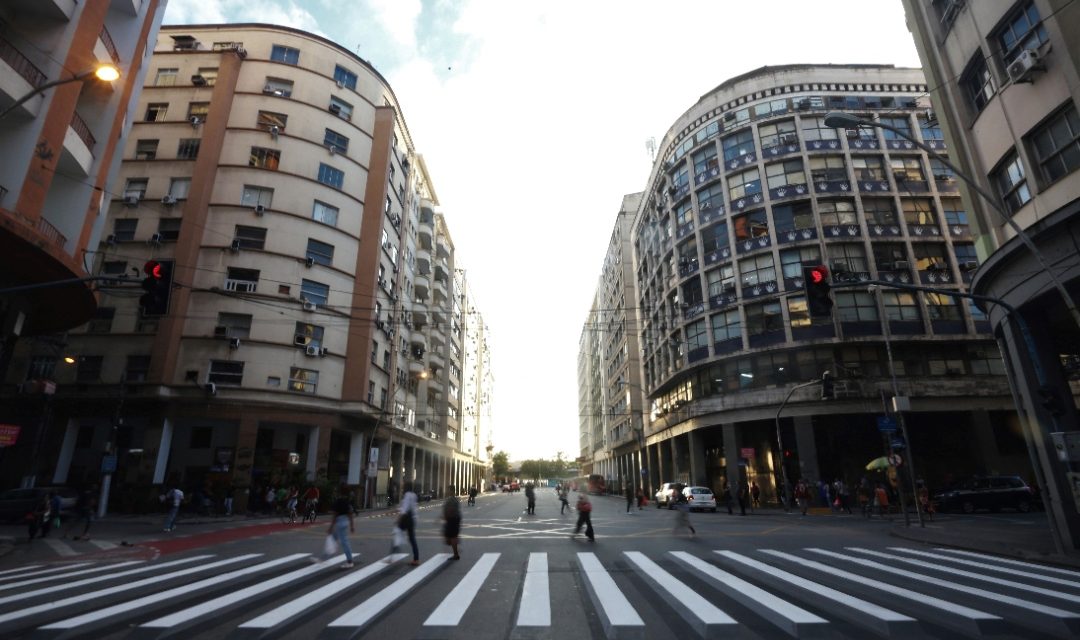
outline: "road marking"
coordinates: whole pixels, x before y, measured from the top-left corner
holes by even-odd
[[[724,594],[743,605],[753,610],[764,607],[770,610],[775,616],[762,616],[768,621],[776,625],[790,635],[797,637],[819,637],[828,633],[828,621],[780,598],[697,557],[685,552],[670,552],[677,560],[709,578]]]
[[[0,576],[6,576],[17,573],[27,572],[41,567],[45,565],[36,564],[38,565],[28,565],[18,568],[0,571]]]
[[[79,554],[67,544],[56,539],[50,538],[45,538],[41,540],[49,547],[59,555],[65,557],[77,556]]]
[[[594,553],[588,552],[579,552],[577,557],[586,578],[585,586],[601,619],[602,625],[609,640],[637,637],[644,638],[644,622],[619,588],[609,573],[602,565]]]
[[[804,590],[815,602],[820,597],[841,605],[837,608],[828,608],[831,613],[856,625],[865,627],[887,636],[914,637],[921,631],[918,622],[913,618],[809,580],[736,552],[719,550],[714,552],[729,560],[764,574],[762,578],[766,583],[777,588],[785,588],[782,582]]]
[[[944,560],[955,563],[1004,573],[1014,576],[1020,576],[1070,587],[1080,589],[1080,582],[1072,581],[1040,574],[1003,567],[987,563],[950,557],[943,554],[937,554],[920,550],[897,547],[890,547],[891,550],[937,559]]]
[[[192,583],[125,602],[39,627],[43,631],[79,628],[80,632],[85,631],[87,627],[124,614],[134,614],[147,606],[165,601],[173,601],[176,597],[197,592],[234,579],[269,569],[284,564],[308,557],[308,553],[297,553],[240,569],[227,573],[217,575]]]
[[[547,553],[530,553],[521,599],[519,605],[516,626],[521,627],[530,626],[538,626],[549,627],[551,623],[551,613]]]
[[[403,553],[390,555],[358,570],[350,573],[319,588],[300,596],[240,625],[238,631],[256,632],[255,636],[286,622],[311,608],[322,604],[329,598],[338,595],[347,588],[357,584],[390,568],[393,564],[409,556]]]
[[[87,562],[79,562],[31,572],[30,575],[38,576],[42,576],[46,574],[61,573],[65,571],[79,567],[84,567],[93,563]],[[2,580],[20,580],[25,579],[28,575],[10,575]],[[33,569],[44,565],[33,565],[25,568],[12,570],[8,573]],[[9,588],[9,584],[0,584],[0,590],[5,590]]]
[[[139,588],[164,581],[260,556],[262,554],[249,554],[237,557],[152,577],[134,582],[119,585],[96,591],[86,593],[0,615],[0,623],[28,616],[47,611],[53,611],[69,605],[80,605],[98,598]],[[183,562],[188,562],[209,556],[202,556],[158,565],[157,568]],[[40,590],[19,596],[29,597],[45,591]],[[63,587],[79,586],[77,582]],[[50,591],[59,590],[50,587]]]
[[[109,541],[101,540],[93,540],[89,540],[89,543],[103,550],[110,550],[118,547],[117,544]]]
[[[479,590],[491,571],[501,553],[484,553],[454,589],[446,596],[438,607],[432,612],[424,623],[424,627],[452,627],[457,625],[477,595]]]
[[[739,624],[735,620],[713,605],[693,589],[678,580],[640,552],[630,551],[623,554],[640,570],[641,574],[654,589],[665,591],[671,598],[665,598],[676,612],[703,637],[719,637],[724,632],[735,633]]]
[[[411,570],[403,576],[357,606],[328,624],[326,630],[328,637],[352,637],[376,617],[390,610],[394,604],[448,563],[451,554],[445,553],[438,553],[418,567]]]
[[[67,579],[76,576],[111,570],[126,566],[142,563],[141,559],[113,564],[98,566],[60,574],[24,580],[3,585],[0,589],[4,590],[61,579]],[[83,566],[90,563],[82,563],[68,568],[72,568],[75,566]]]
[[[989,560],[1002,564],[1025,567],[1042,571],[1056,573],[1080,578],[1080,572],[1056,567],[1022,561],[1002,558],[986,554],[947,548],[936,548],[937,551],[964,556]]]

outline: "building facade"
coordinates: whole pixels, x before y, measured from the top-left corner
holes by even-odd
[[[826,112],[841,109],[885,119],[947,153],[937,122],[927,117],[926,85],[920,70],[874,65],[794,65],[759,69],[727,81],[702,97],[668,130],[633,221],[632,244],[642,388],[649,402],[645,409],[645,466],[651,491],[670,481],[710,486],[715,491],[757,484],[766,500],[777,500],[784,480],[867,482],[886,481],[865,471],[866,462],[892,450],[915,457],[915,473],[935,486],[965,474],[993,471],[1031,474],[1003,367],[984,312],[937,292],[920,293],[860,284],[870,280],[924,285],[944,291],[963,291],[978,263],[969,218],[948,168],[898,136],[871,129],[837,130],[824,125]],[[803,290],[803,266],[826,265],[831,273],[835,305],[829,318],[811,317]],[[794,391],[793,386],[820,380],[826,371],[835,379],[835,399],[822,400],[820,384]],[[878,430],[878,416],[905,426],[906,442]],[[911,407],[900,415],[884,416],[895,388]],[[595,374],[585,384],[604,384]]]
[[[1075,300],[1080,299],[1080,271],[1074,239],[1080,230],[1080,69],[1080,6],[1060,0],[920,1],[904,0],[905,9],[953,162],[979,189],[963,184],[963,199],[970,210],[980,266],[971,285],[974,293],[1002,300],[1005,304],[985,304],[993,333],[1000,339],[1032,444],[1032,455],[1060,548],[1074,552],[1080,548],[1080,484],[1080,460],[1059,460],[1052,433],[1075,431],[1078,420],[1075,397],[1080,390],[1080,317]],[[1020,322],[1027,325],[1028,338],[1021,331]]]
[[[109,205],[105,236],[94,255],[95,271],[107,275],[137,274],[130,286],[104,287],[94,320],[68,335],[65,350],[76,355],[73,367],[54,366],[57,389],[42,424],[41,459],[23,474],[74,484],[95,479],[106,451],[125,500],[144,500],[164,482],[217,494],[230,485],[239,490],[291,484],[343,482],[363,490],[363,503],[401,494],[405,481],[438,495],[480,476],[484,467],[458,445],[460,399],[447,392],[461,387],[460,337],[453,334],[453,245],[427,168],[414,145],[392,88],[366,61],[323,38],[283,26],[236,24],[166,27],[159,35],[121,171],[122,189]],[[58,355],[51,346],[30,342],[18,351],[8,380],[33,379]],[[138,282],[149,260],[162,266],[167,286],[164,309],[147,309]],[[13,419],[31,420],[35,398],[10,403]]]
[[[0,372],[5,371],[16,341],[22,336],[36,336],[65,330],[89,320],[97,306],[91,284],[85,282],[4,291],[8,289],[90,277],[83,255],[97,246],[107,203],[131,121],[129,110],[138,98],[146,68],[146,49],[155,40],[166,3],[158,0],[79,3],[63,1],[14,0],[0,5],[0,146],[6,160],[0,164]],[[122,75],[113,82],[99,81],[92,75],[83,80],[60,82],[91,71],[103,63],[116,66]]]

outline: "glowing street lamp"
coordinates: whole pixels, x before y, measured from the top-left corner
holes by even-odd
[[[53,87],[74,82],[79,82],[92,77],[98,80],[110,82],[117,80],[120,76],[120,70],[113,64],[100,64],[93,69],[76,74],[68,78],[64,78],[44,83],[19,99],[0,114],[0,119],[4,118],[12,111],[33,97]]]

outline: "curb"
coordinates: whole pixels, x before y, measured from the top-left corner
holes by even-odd
[[[1022,560],[1034,561],[1072,568],[1080,568],[1080,559],[1068,556],[1021,547],[1007,543],[969,537],[962,538],[950,533],[923,529],[918,527],[912,528],[894,526],[890,532],[890,536],[910,541],[932,545],[936,545],[977,552],[1000,555]]]

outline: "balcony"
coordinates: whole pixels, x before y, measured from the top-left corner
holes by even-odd
[[[434,368],[442,369],[445,367],[446,359],[442,352],[438,350],[432,350],[427,352],[428,363]]]
[[[428,352],[428,339],[423,333],[415,331],[410,334],[409,343],[412,348],[418,348]]]
[[[49,18],[55,20],[70,21],[75,9],[78,4],[78,0],[5,0],[4,4],[17,14],[31,14],[35,17]],[[129,4],[134,0],[128,0]]]
[[[418,273],[414,278],[414,290],[417,296],[426,299],[430,290],[430,280],[427,274],[423,273]]]
[[[89,176],[94,159],[93,151],[96,141],[84,120],[76,113],[72,114],[72,119],[65,135],[62,155],[59,164],[60,168],[66,171],[74,171],[83,176]]]
[[[46,83],[47,79],[44,73],[39,69],[13,45],[0,37],[0,102],[7,103],[13,103]],[[19,113],[24,116],[33,117],[37,116],[43,99],[40,95],[36,95],[19,106],[15,113]]]
[[[108,29],[103,24],[99,37],[99,42],[105,52],[115,65],[119,65],[121,61],[119,53]],[[102,59],[99,55],[97,59]]]

